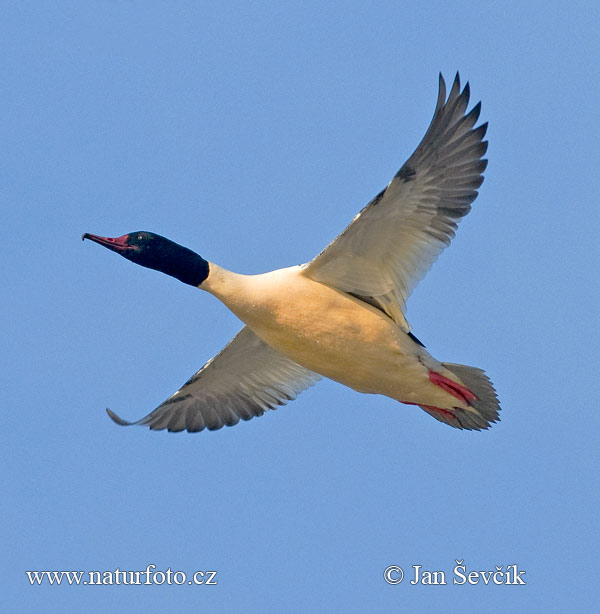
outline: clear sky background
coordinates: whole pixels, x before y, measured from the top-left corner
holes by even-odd
[[[13,2],[0,8],[2,267],[2,549],[0,607],[10,612],[309,612],[480,612],[583,611],[598,602],[598,216],[600,11],[596,2],[316,2],[222,3],[99,1],[83,2]],[[434,111],[439,70],[451,80],[457,68],[472,85],[472,102],[483,100],[482,121],[490,121],[487,180],[455,240],[410,298],[408,316],[415,333],[438,359],[484,367],[494,381],[503,405],[502,422],[483,433],[454,431],[417,409],[324,381],[287,406],[236,427],[192,435],[119,428],[104,413],[107,406],[129,419],[140,418],[167,397],[230,339],[241,325],[215,298],[79,240],[83,231],[113,236],[140,229],[159,232],[233,271],[255,273],[309,261],[388,182],[421,139]],[[30,586],[24,570],[143,570],[150,564],[175,571],[218,570],[218,586]],[[515,564],[526,573],[527,586],[452,586],[452,570],[458,558],[472,571]],[[382,572],[390,564],[446,571],[447,586],[386,585]]]

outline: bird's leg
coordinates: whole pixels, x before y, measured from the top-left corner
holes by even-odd
[[[476,395],[463,386],[451,380],[438,372],[430,371],[429,374],[429,378],[432,383],[439,386],[453,396],[469,405],[471,404],[470,402],[477,399]]]

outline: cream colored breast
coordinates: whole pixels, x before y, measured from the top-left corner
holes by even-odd
[[[202,287],[224,302],[226,306],[268,343],[305,367],[358,390],[366,392],[386,392],[398,383],[394,371],[410,362],[402,350],[403,335],[392,321],[378,310],[344,293],[304,277],[299,266],[254,276],[244,276],[233,273],[211,264],[211,274]]]

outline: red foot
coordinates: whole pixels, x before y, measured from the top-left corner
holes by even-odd
[[[457,419],[455,415],[452,411],[445,409],[437,407],[425,405],[421,405],[420,407],[445,415],[453,419]]]
[[[477,399],[476,395],[463,386],[434,371],[429,371],[429,378],[431,382],[437,385],[456,398],[468,404],[471,404],[469,402]]]
[[[448,416],[452,418],[456,418],[455,417],[454,413],[450,410],[433,406],[425,405],[415,402],[402,401],[402,403],[409,405],[415,405],[425,409],[443,414]]]

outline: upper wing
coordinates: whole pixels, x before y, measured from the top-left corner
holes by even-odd
[[[306,266],[303,273],[312,279],[352,294],[383,310],[407,332],[411,330],[404,316],[407,299],[413,289],[454,236],[458,221],[468,213],[482,183],[487,160],[481,159],[487,149],[487,141],[483,141],[487,128],[487,123],[474,128],[480,113],[480,102],[466,115],[469,98],[469,83],[461,93],[458,72],[447,100],[445,81],[440,73],[438,100],[432,121],[421,143],[385,189],[366,206],[343,232]]]
[[[298,394],[318,381],[321,376],[297,364],[264,342],[245,326],[219,354],[210,360],[176,392],[151,413],[132,424],[122,419],[107,408],[108,415],[119,425],[146,425],[155,430],[180,431],[186,429],[190,432],[200,431],[204,429],[215,430],[226,425],[230,426],[238,423],[240,419],[247,420],[296,398]]]

